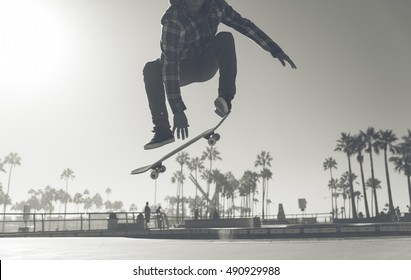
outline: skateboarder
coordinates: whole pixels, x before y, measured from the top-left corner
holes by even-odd
[[[154,138],[144,146],[144,149],[153,149],[175,141],[174,135],[177,131],[177,139],[188,137],[188,122],[185,112],[187,108],[182,99],[180,87],[196,82],[203,82],[209,80],[219,71],[219,83],[218,96],[214,103],[216,108],[215,112],[223,118],[231,109],[234,96],[236,92],[236,79],[237,67],[235,47],[233,35],[228,32],[217,33],[218,24],[222,23],[236,30],[251,39],[281,62],[284,67],[287,63],[295,70],[296,65],[273,40],[253,23],[239,14],[224,0],[170,0],[171,5],[164,15],[161,21],[162,26],[161,45],[161,58],[147,63],[143,71],[145,86],[154,126]],[[165,100],[166,95],[174,117],[173,131],[171,131]]]

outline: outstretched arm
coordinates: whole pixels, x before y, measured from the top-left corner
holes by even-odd
[[[290,65],[293,70],[297,68],[295,64],[281,48],[278,44],[277,44],[264,32],[248,19],[244,18],[229,5],[227,3],[225,0],[219,0],[220,4],[223,11],[223,15],[222,22],[228,26],[231,27],[249,38],[255,42],[266,51],[271,53],[273,57],[277,58],[283,66],[286,66],[286,62]]]

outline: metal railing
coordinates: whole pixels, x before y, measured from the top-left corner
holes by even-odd
[[[158,229],[178,227],[184,225],[184,220],[180,217],[176,217],[172,216],[168,217],[164,214],[158,215],[153,211],[150,216],[150,222],[146,223],[144,212],[92,212],[88,213],[11,213],[1,214],[0,219],[0,233],[31,232],[73,231],[109,230],[115,228],[128,228],[126,227]],[[285,224],[325,223],[329,223],[332,221],[329,213],[305,214],[295,214],[287,215],[281,219],[276,215],[266,215],[264,220],[262,220],[262,225]],[[234,217],[226,216],[219,219],[232,218],[246,218],[238,216]],[[191,216],[184,219],[195,219]]]
[[[92,213],[15,213],[7,213],[0,215],[4,218],[0,222],[0,233],[29,232],[65,231],[81,231],[104,230],[108,230],[111,224],[112,226],[116,224],[128,224],[126,225],[136,224],[141,217],[144,219],[144,228],[146,221],[144,217],[144,213],[138,212],[94,212]],[[166,217],[165,215],[157,216],[157,213],[151,213],[150,223],[148,223],[148,228],[160,228],[159,221],[165,221]]]

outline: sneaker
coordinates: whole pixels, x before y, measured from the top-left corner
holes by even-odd
[[[221,117],[223,117],[227,114],[228,114],[231,109],[231,104],[224,99],[223,97],[219,96],[214,102],[215,107],[216,107],[215,113]]]
[[[144,146],[144,150],[154,149],[170,143],[174,142],[175,140],[174,136],[170,129],[154,129],[153,132],[154,132],[154,136],[151,141]]]

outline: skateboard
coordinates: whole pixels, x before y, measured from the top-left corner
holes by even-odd
[[[140,174],[151,170],[150,176],[153,180],[157,179],[160,173],[164,173],[166,171],[166,167],[163,164],[163,162],[181,151],[202,138],[205,138],[210,146],[214,146],[220,138],[219,134],[215,132],[225,120],[229,116],[230,112],[226,114],[216,126],[209,129],[198,135],[182,145],[167,154],[152,164],[142,167],[136,169],[131,171],[131,175]]]

